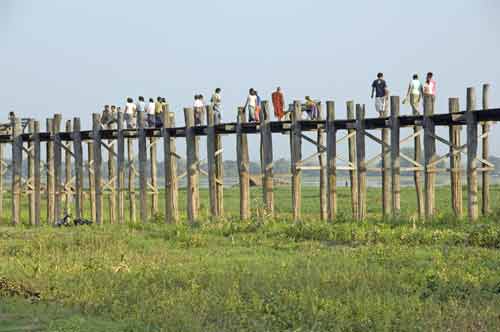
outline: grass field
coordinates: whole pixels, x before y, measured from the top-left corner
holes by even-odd
[[[258,218],[245,222],[234,221],[238,211],[238,189],[225,190],[225,208],[230,222],[205,222],[207,202],[203,204],[201,221],[194,226],[162,224],[156,220],[147,224],[108,225],[57,229],[49,227],[34,228],[5,226],[0,228],[0,276],[18,285],[39,291],[42,298],[34,304],[20,296],[6,296],[8,291],[0,289],[0,332],[9,331],[369,331],[376,330],[409,331],[500,331],[500,224],[497,211],[473,224],[451,216],[448,188],[439,188],[437,195],[438,214],[434,220],[423,223],[414,217],[414,193],[409,187],[402,190],[403,217],[396,220],[380,220],[380,190],[370,189],[368,205],[370,218],[364,223],[351,222],[349,196],[346,188],[339,189],[339,220],[331,226],[316,219],[319,208],[318,189],[304,188],[303,222],[292,223],[289,216],[290,196],[288,188],[279,188],[276,195],[278,216],[273,220]],[[258,215],[260,190],[254,189],[254,213]],[[492,202],[499,201],[499,187],[493,187]],[[202,201],[206,202],[207,193],[202,191]]]

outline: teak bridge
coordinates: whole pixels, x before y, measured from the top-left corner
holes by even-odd
[[[164,154],[165,190],[164,216],[166,224],[179,221],[178,192],[180,178],[187,177],[187,218],[191,223],[197,221],[200,204],[199,179],[201,172],[208,177],[209,205],[211,218],[223,217],[223,151],[221,135],[234,134],[236,138],[240,196],[240,219],[250,219],[250,174],[247,134],[260,134],[262,200],[268,217],[274,214],[272,133],[290,133],[292,211],[294,220],[301,219],[301,173],[305,170],[319,170],[320,182],[319,189],[320,209],[319,214],[322,220],[335,221],[337,208],[336,179],[338,169],[349,172],[353,218],[363,221],[367,216],[367,172],[376,171],[382,175],[382,209],[384,217],[397,217],[400,213],[400,172],[412,172],[415,183],[418,215],[422,218],[432,218],[435,212],[435,196],[436,176],[438,172],[449,172],[451,181],[451,202],[454,213],[460,218],[463,212],[461,175],[465,170],[467,177],[467,216],[472,221],[479,217],[478,173],[482,175],[482,214],[488,214],[490,210],[490,173],[494,165],[488,161],[490,122],[500,120],[500,109],[490,109],[488,103],[490,85],[484,84],[482,91],[482,109],[477,109],[475,88],[467,88],[466,111],[460,111],[458,98],[449,98],[449,113],[434,114],[434,98],[424,95],[423,114],[400,116],[400,97],[390,96],[390,113],[387,109],[377,118],[365,118],[365,106],[350,101],[346,103],[347,119],[338,121],[335,117],[335,102],[326,101],[326,120],[324,120],[319,103],[320,117],[316,120],[302,120],[300,100],[293,103],[289,121],[271,121],[268,101],[262,103],[262,115],[259,123],[246,123],[244,109],[240,106],[236,123],[216,124],[212,107],[206,107],[207,125],[195,126],[193,108],[184,108],[185,127],[175,127],[175,115],[169,111],[168,104],[163,114],[163,128],[148,128],[145,124],[145,114],[137,112],[137,129],[123,129],[123,114],[119,112],[116,128],[102,128],[99,114],[93,114],[93,130],[82,131],[79,117],[66,121],[65,131],[61,131],[62,119],[60,113],[46,120],[47,132],[41,132],[39,121],[28,120],[23,131],[21,118],[12,118],[0,136],[0,217],[4,211],[4,189],[6,174],[11,175],[11,216],[13,225],[21,223],[21,209],[23,197],[27,195],[28,222],[34,225],[41,224],[42,205],[48,223],[53,223],[71,210],[76,218],[84,218],[84,199],[90,201],[90,217],[98,224],[103,223],[104,195],[109,196],[109,205],[106,209],[111,223],[124,221],[127,202],[130,221],[137,221],[136,176],[139,181],[138,205],[140,221],[148,221],[148,216],[159,212],[159,187],[157,177],[157,148],[162,144]],[[186,172],[179,174],[176,161],[181,157],[176,150],[176,141],[179,137],[186,140]],[[199,136],[207,136],[207,173],[201,168]],[[381,147],[376,155],[367,159],[365,142],[367,138]],[[316,153],[306,157],[302,156],[302,145],[304,141],[316,145]],[[410,156],[400,152],[401,145],[413,141],[414,155]],[[348,155],[344,157],[337,153],[337,145],[343,142],[348,144]],[[436,134],[437,126],[449,127],[449,139]],[[438,156],[436,146],[438,142],[447,145],[447,153]],[[103,152],[107,153],[108,177],[103,176]],[[413,128],[412,135],[400,138],[400,128]],[[4,156],[4,147],[11,146],[12,156],[8,163]],[[466,127],[466,144],[462,144],[460,132],[462,126]],[[135,163],[134,140],[138,141],[138,168]],[[319,166],[307,166],[308,162],[318,157]],[[316,140],[306,136],[305,132],[317,132]],[[461,155],[466,154],[466,166],[462,170]],[[401,158],[410,163],[411,167],[401,167]],[[478,140],[482,141],[482,155],[478,156]],[[440,167],[440,162],[449,159],[449,167]],[[88,149],[86,163],[83,154],[85,143]],[[27,172],[23,172],[23,162],[27,162]],[[88,176],[88,188],[83,184]]]

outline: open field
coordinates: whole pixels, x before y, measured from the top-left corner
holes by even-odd
[[[202,221],[193,227],[182,225],[164,225],[160,223],[113,225],[55,229],[50,227],[32,228],[3,226],[0,230],[0,277],[40,292],[41,300],[33,304],[20,297],[5,296],[7,291],[0,289],[0,331],[313,331],[357,331],[380,330],[417,331],[500,331],[500,224],[497,211],[473,224],[451,217],[449,188],[437,189],[437,218],[424,224],[414,217],[415,205],[413,188],[404,188],[402,192],[402,219],[380,221],[380,189],[369,189],[368,220],[362,223],[350,221],[349,189],[339,188],[339,221],[331,225],[318,221],[319,201],[317,188],[303,188],[303,211],[305,215],[302,223],[292,223],[289,216],[290,196],[288,188],[277,188],[277,219],[267,220],[257,217],[247,222],[235,222],[238,211],[238,189],[225,189],[225,208],[230,222],[206,223],[207,193],[202,190]],[[253,213],[259,215],[260,189],[253,189]],[[499,187],[492,187],[492,202],[499,201]],[[183,212],[185,198],[181,197]]]

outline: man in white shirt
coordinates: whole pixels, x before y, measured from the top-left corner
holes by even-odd
[[[195,120],[195,125],[202,125],[203,123],[204,107],[203,96],[200,94],[194,96],[194,104],[193,104]]]
[[[134,104],[133,99],[129,97],[128,96],[127,101],[127,102],[125,106],[124,115],[125,122],[128,129],[135,128],[134,117],[135,117],[136,109],[136,104]]]
[[[155,125],[155,103],[153,98],[149,98],[149,101],[147,107],[146,105],[146,109],[148,124],[149,127],[154,127]]]
[[[144,112],[146,107],[145,104],[144,98],[143,96],[139,96],[138,98],[138,102],[136,104],[136,111]]]
[[[244,108],[247,110],[248,114],[248,121],[250,122],[254,122],[256,121],[256,117],[255,113],[257,104],[257,96],[255,91],[253,88],[249,89],[249,94],[246,101]]]

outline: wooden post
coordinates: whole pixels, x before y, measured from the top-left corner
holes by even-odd
[[[115,152],[115,148],[112,140],[108,140],[108,182],[109,192],[108,196],[109,206],[109,223],[114,224],[116,220],[116,189],[115,191],[116,183],[116,171]],[[108,125],[108,129],[114,129],[112,125]]]
[[[62,204],[62,200],[64,188],[62,177],[62,141],[60,137],[60,129],[62,117],[61,114],[55,114],[53,121],[54,145],[54,172],[55,192],[54,215],[56,221],[61,219],[63,217],[61,208]]]
[[[291,160],[292,182],[292,202],[293,220],[298,221],[301,216],[301,172],[300,163],[302,159],[301,143],[301,137],[302,133],[301,128],[301,101],[295,100],[293,105],[292,122],[290,134]]]
[[[146,173],[147,163],[147,141],[145,129],[145,124],[144,113],[140,110],[137,114],[138,142],[139,148],[138,154],[139,160],[139,175],[140,197],[139,205],[140,213],[140,218],[142,222],[147,222],[148,217],[147,206],[147,177]]]
[[[425,169],[425,216],[429,219],[434,216],[435,198],[435,174],[434,170],[435,166],[431,164],[435,158],[436,144],[434,135],[435,133],[435,126],[433,121],[430,116],[434,114],[434,105],[433,96],[424,95],[424,143],[425,159],[424,163]]]
[[[12,222],[15,226],[21,222],[21,216],[20,212],[21,206],[21,185],[22,163],[22,153],[23,143],[21,135],[21,120],[18,118],[11,119],[12,135]]]
[[[117,184],[118,202],[118,223],[125,223],[125,142],[123,128],[123,123],[124,119],[123,114],[120,110],[117,115],[117,179],[116,186]]]
[[[198,216],[198,203],[199,199],[198,194],[199,179],[198,172],[197,143],[197,138],[194,131],[194,113],[192,108],[184,108],[186,134],[187,174],[187,209],[188,219],[191,224],[195,222]]]
[[[333,101],[326,101],[327,115],[326,125],[327,137],[327,174],[328,182],[327,180],[328,188],[327,202],[328,220],[332,223],[335,219],[337,207],[336,186],[336,139],[335,116],[335,105]]]
[[[384,218],[390,216],[391,212],[391,191],[392,193],[391,184],[391,178],[392,174],[391,172],[392,166],[391,155],[392,157],[391,148],[391,141],[392,137],[390,128],[384,127],[381,131],[381,139],[383,143],[381,147],[381,151],[382,155],[381,157],[382,179],[382,213]],[[389,112],[386,106],[383,112],[380,113],[380,117],[387,119],[389,116]],[[392,108],[392,96],[391,98],[391,110]]]
[[[222,138],[220,134],[217,134],[217,131],[215,131],[215,151],[216,155],[215,160],[216,184],[215,186],[216,188],[217,208],[218,216],[222,217],[224,213],[224,202],[223,198],[224,194],[223,192],[224,188],[224,164],[223,155]]]
[[[29,216],[29,222],[32,226],[36,224],[35,208],[35,192],[34,183],[35,179],[34,146],[33,134],[35,130],[34,125],[34,120],[30,119],[28,126],[30,135],[30,139],[28,142],[28,154],[27,152],[28,160],[28,177],[27,190],[28,194]]]
[[[461,134],[460,136],[461,126],[453,126],[449,125],[449,136],[451,145],[449,149],[450,157],[451,198],[452,204],[452,208],[456,216],[460,218],[462,217],[462,191],[461,168],[461,154],[458,148],[461,144]],[[457,113],[460,111],[458,98],[449,98],[449,114]]]
[[[217,201],[216,182],[215,155],[215,139],[214,114],[212,106],[207,106],[206,110],[207,118],[207,151],[208,173],[209,191],[210,209],[210,213],[212,217],[218,217],[218,206]]]
[[[482,214],[485,215],[489,214],[491,212],[490,207],[490,176],[491,170],[485,169],[482,173]],[[484,122],[481,124],[483,137],[482,140],[482,159],[488,162],[489,156],[489,142],[490,122]],[[489,98],[490,84],[484,84],[482,91],[482,106],[483,110],[489,109]],[[487,164],[482,167],[487,168]]]
[[[424,194],[422,186],[422,170],[415,170],[413,173],[414,183],[416,192],[417,206],[418,215],[419,219],[423,218],[425,214],[425,205]],[[414,159],[417,163],[421,164],[422,160],[423,160],[422,156],[421,135],[414,137]],[[422,131],[422,126],[414,125],[413,130],[414,135]],[[412,115],[421,115],[417,110],[412,110]]]
[[[75,157],[75,163],[74,167],[75,177],[75,214],[76,218],[83,218],[83,188],[84,184],[83,179],[83,154],[81,132],[81,123],[79,117],[75,117],[73,120],[73,131],[72,135],[73,143],[73,149]]]
[[[274,204],[273,181],[273,156],[272,135],[270,121],[269,101],[262,101],[262,115],[260,118],[261,151],[261,162],[262,178],[263,196],[263,200],[266,210],[267,216],[273,217],[274,213]]]
[[[400,105],[400,100],[399,96],[391,96],[391,112],[390,116],[391,130],[391,140],[390,151],[392,187],[391,186],[392,198],[392,210],[394,216],[399,217],[400,213],[400,125],[399,121]],[[384,182],[384,186],[389,187],[388,179]],[[384,157],[384,163],[388,162]]]
[[[93,141],[89,141],[87,142],[88,152],[88,167],[89,189],[89,197],[90,205],[91,217],[93,221],[96,221],[96,199],[95,193],[96,195],[95,186],[95,179],[93,170],[94,158],[94,150],[93,145],[94,147]]]
[[[60,143],[65,144],[66,148],[64,151],[65,159],[65,180],[63,184],[63,188],[65,195],[65,214],[71,214],[72,187],[71,183],[72,175],[71,171],[72,157],[70,151],[71,143]],[[65,130],[68,134],[72,132],[72,125],[71,120],[66,120]]]
[[[127,148],[128,166],[129,170],[128,175],[128,181],[129,203],[129,217],[131,222],[135,223],[137,214],[136,211],[136,178],[135,180],[136,173],[134,153],[134,146],[132,138],[127,138]]]
[[[102,162],[101,147],[102,145],[101,132],[100,115],[95,113],[92,115],[93,125],[93,158],[94,156],[93,165],[94,180],[95,192],[95,222],[98,224],[102,224],[103,218],[103,204],[102,191],[101,170]]]
[[[33,142],[34,166],[34,219],[35,225],[40,225],[40,215],[41,205],[40,201],[41,183],[41,176],[40,172],[41,168],[41,152],[40,137],[39,133],[40,129],[39,121],[34,121],[34,128],[32,138]]]
[[[4,163],[4,144],[0,142],[0,224],[2,221],[2,219],[4,215],[4,206],[3,202],[4,196],[4,174],[5,170]]]
[[[151,195],[151,215],[154,216],[158,213],[158,192],[157,169],[157,138],[151,136],[150,141],[150,150],[149,148],[150,156],[150,166],[152,194]]]
[[[367,170],[365,158],[365,137],[364,128],[365,110],[364,105],[356,104],[356,147],[357,161],[358,183],[358,213],[357,220],[364,220],[366,217],[366,211],[367,207],[366,200],[366,192]]]
[[[250,218],[250,190],[249,161],[248,146],[247,135],[243,133],[243,125],[246,121],[245,110],[243,107],[239,107],[238,112],[236,132],[237,134],[237,144],[236,148],[237,152],[237,160],[239,175],[240,199],[240,218],[243,220]]]
[[[54,148],[53,125],[53,119],[46,119],[46,131],[50,133],[51,138],[47,141],[46,148],[46,156],[47,178],[46,182],[47,216],[47,223],[52,224],[55,222],[54,213],[54,204],[55,198],[54,193],[55,189],[54,174]]]
[[[327,220],[328,216],[328,211],[327,188],[327,168],[325,158],[325,152],[323,147],[325,146],[325,139],[324,134],[325,128],[319,125],[317,129],[317,144],[318,160],[320,169],[319,173],[320,181],[320,220]],[[317,104],[318,115],[318,120],[323,120],[322,107],[321,102]]]
[[[167,104],[163,116],[163,125],[162,132],[164,147],[165,186],[165,210],[166,208],[165,219],[165,223],[176,223],[178,220],[178,190],[177,167],[176,148],[175,137],[171,136],[169,128],[175,128],[175,120],[174,113],[170,114],[168,106]]]
[[[348,139],[348,147],[349,163],[352,168],[349,172],[351,193],[351,198],[352,214],[353,218],[358,218],[358,179],[357,172],[356,149],[356,131],[354,128],[350,128],[346,131],[350,137]],[[346,104],[347,112],[347,120],[355,120],[354,102],[349,100]]]
[[[467,168],[468,212],[468,217],[470,221],[475,221],[478,217],[478,190],[477,167],[477,134],[478,130],[477,125],[477,119],[474,113],[476,106],[476,98],[475,89],[471,87],[467,89],[467,106],[465,116],[466,116],[467,130]]]

